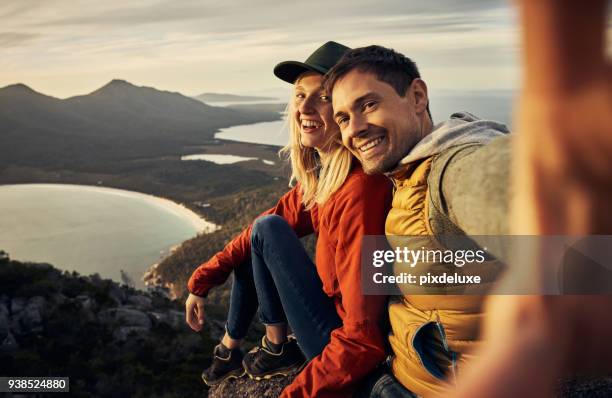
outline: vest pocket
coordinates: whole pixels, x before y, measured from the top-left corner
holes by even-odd
[[[448,373],[454,366],[455,353],[449,350],[446,341],[442,324],[439,322],[430,321],[420,326],[416,331],[412,340],[412,346],[419,358],[423,366],[431,375],[440,380],[444,380]]]

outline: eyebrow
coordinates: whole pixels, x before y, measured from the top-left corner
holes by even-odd
[[[373,92],[367,92],[367,93],[355,99],[350,106],[349,109],[352,109],[356,107],[356,105],[361,104],[367,100],[371,97],[376,97],[377,95]],[[334,119],[338,118],[340,116],[346,116],[347,114],[348,113],[341,111],[339,111],[334,114]]]
[[[300,85],[298,85],[294,87],[294,91],[303,90],[301,91],[306,91],[306,89],[302,86]],[[323,86],[319,86],[318,88],[310,92],[325,92],[324,88]]]

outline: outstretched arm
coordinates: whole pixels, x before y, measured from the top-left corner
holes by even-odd
[[[609,209],[612,196],[612,112],[611,67],[605,57],[606,0],[600,0],[578,3],[568,0],[521,0],[520,7],[523,30],[524,62],[524,83],[516,116],[518,134],[513,150],[515,195],[511,207],[511,231],[516,234],[542,235],[612,234],[612,213]],[[465,397],[539,397],[552,396],[558,378],[575,370],[609,372],[612,354],[609,338],[612,333],[612,318],[608,315],[612,302],[609,296],[499,296],[489,299],[484,339],[486,344],[479,359],[464,375],[454,396]],[[536,255],[525,259],[533,264],[532,279],[542,277],[542,259]]]

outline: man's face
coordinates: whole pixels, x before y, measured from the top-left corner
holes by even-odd
[[[366,173],[373,174],[391,171],[424,135],[423,114],[426,110],[426,88],[422,80],[415,78],[404,97],[398,95],[394,88],[385,82],[379,81],[374,74],[353,70],[336,82],[333,88],[332,99],[335,120],[340,127],[343,143],[361,163]],[[425,106],[421,102],[424,88]]]

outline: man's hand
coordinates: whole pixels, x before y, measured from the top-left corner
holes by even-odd
[[[204,298],[195,295],[190,293],[187,299],[185,304],[186,308],[186,321],[189,326],[195,331],[199,331],[202,329],[204,322]]]
[[[520,0],[525,60],[525,81],[518,111],[517,137],[514,155],[514,184],[516,192],[511,213],[512,234],[521,235],[558,235],[581,236],[593,234],[609,235],[612,231],[612,216],[609,211],[612,194],[612,172],[609,165],[612,152],[612,68],[605,54],[606,0],[594,0],[580,7],[570,0]],[[489,299],[484,327],[484,346],[478,357],[464,373],[454,397],[553,397],[559,378],[579,374],[610,374],[612,350],[608,337],[612,334],[612,320],[609,315],[612,299],[609,295],[559,296],[494,296]],[[527,253],[518,263],[532,271],[530,282],[543,280],[548,277],[544,265],[548,260],[537,253]]]

